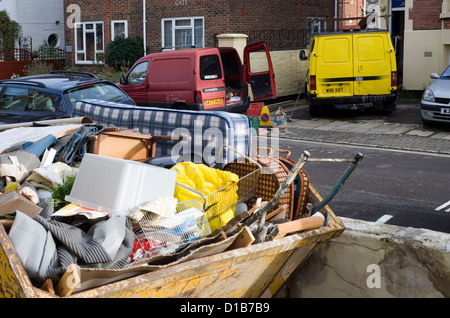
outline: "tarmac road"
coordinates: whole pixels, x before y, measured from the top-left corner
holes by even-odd
[[[314,158],[353,158],[357,152],[363,152],[364,158],[330,204],[333,211],[340,216],[417,228],[423,228],[450,233],[450,167],[450,131],[448,127],[429,128],[422,125],[418,103],[399,101],[396,112],[387,115],[379,112],[361,112],[331,113],[319,118],[310,118],[308,107],[303,99],[269,106],[271,113],[281,104],[286,114],[291,117],[287,131],[280,134],[279,147],[292,151],[291,159],[297,160],[303,150],[308,150]],[[309,162],[305,166],[313,184],[323,196],[327,195],[349,164],[330,164]],[[272,141],[263,141],[268,145]]]

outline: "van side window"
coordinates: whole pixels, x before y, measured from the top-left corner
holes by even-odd
[[[219,56],[217,55],[208,55],[206,56],[201,56],[200,59],[200,76],[202,80],[218,79],[222,78],[222,74],[220,64]]]
[[[128,84],[133,85],[142,84],[145,80],[147,75],[149,62],[145,60],[145,62],[140,63],[133,68],[130,72],[128,76]]]

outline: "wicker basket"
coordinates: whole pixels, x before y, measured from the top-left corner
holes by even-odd
[[[300,218],[306,211],[307,198],[310,180],[308,175],[305,170],[301,168],[298,173],[292,184],[294,185],[294,195],[293,218],[294,220]],[[289,158],[292,153],[288,150],[281,150],[281,149],[277,151],[280,153],[279,159],[290,171],[295,164],[295,162]],[[282,153],[286,154],[283,158],[281,155]]]
[[[271,148],[257,148],[252,158],[262,166],[261,173],[256,189],[254,197],[247,202],[248,207],[254,205],[258,197],[264,201],[270,201],[274,196],[289,173],[289,169],[279,160],[272,156],[273,152]],[[223,169],[235,173],[241,177],[247,174],[251,171],[255,169],[255,164],[250,162],[247,160],[238,159],[233,162],[227,164]],[[277,203],[269,212],[276,209],[284,204],[288,204],[288,209],[287,218],[292,219],[293,214],[294,192],[294,185],[292,182]],[[268,151],[268,155],[261,155],[260,151],[264,149]]]

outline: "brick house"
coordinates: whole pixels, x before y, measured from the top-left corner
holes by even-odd
[[[333,18],[337,12],[336,7],[337,1],[333,0],[300,1],[290,0],[262,1],[258,2],[237,0],[220,1],[192,0],[165,0],[155,1],[145,0],[113,1],[99,0],[64,0],[65,18],[65,39],[70,65],[85,67],[97,62],[115,36],[145,37],[146,54],[158,51],[162,48],[180,48],[192,46],[205,47],[216,45],[216,35],[226,33],[243,33],[249,36],[249,41],[267,40],[270,49],[298,49],[305,46],[308,26],[308,18]],[[146,24],[143,24],[144,4]]]

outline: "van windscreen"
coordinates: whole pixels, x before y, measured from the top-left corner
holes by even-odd
[[[204,56],[200,56],[200,76],[202,80],[207,80],[218,79],[222,78],[222,74],[220,64],[219,56],[217,55],[208,55]]]

